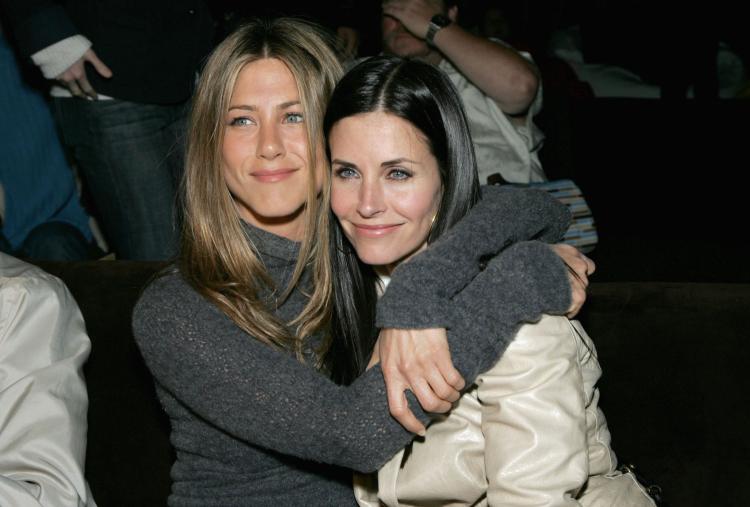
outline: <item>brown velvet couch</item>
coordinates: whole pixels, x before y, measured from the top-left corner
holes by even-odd
[[[580,318],[597,344],[604,373],[601,383],[602,405],[613,434],[613,447],[623,461],[636,463],[641,474],[661,485],[671,507],[750,506],[750,490],[745,486],[750,478],[750,448],[746,434],[750,424],[748,367],[750,360],[749,284],[645,282],[594,282],[587,305]],[[161,410],[149,376],[133,340],[130,327],[131,311],[142,287],[163,264],[120,261],[101,261],[82,263],[38,263],[67,284],[81,308],[94,348],[85,370],[90,397],[88,446],[86,474],[99,506],[165,506],[170,484],[169,470],[173,457],[168,438],[168,421]]]

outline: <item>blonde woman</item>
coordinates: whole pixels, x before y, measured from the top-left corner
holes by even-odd
[[[326,39],[316,27],[300,21],[281,19],[273,21],[257,21],[241,28],[218,46],[202,73],[192,108],[184,188],[185,216],[181,253],[174,269],[153,281],[140,298],[133,316],[134,333],[171,422],[175,459],[170,506],[319,505],[354,505],[350,470],[376,470],[414,437],[389,414],[382,371],[375,366],[345,388],[332,381],[332,369],[338,316],[332,315],[331,253],[325,240],[328,233],[327,166],[321,137],[323,110],[341,70]],[[531,274],[525,279],[497,277],[498,321],[531,319],[542,311],[566,312],[571,306],[571,290],[563,264],[549,247],[541,246],[535,269],[554,272],[552,278]],[[496,245],[503,245],[517,237],[565,229],[565,216],[559,205],[536,194],[503,192],[494,205],[515,207],[534,202],[533,214],[514,229],[498,229]],[[452,356],[459,362],[477,366],[487,354],[498,355],[484,336],[461,335],[458,329],[448,334]],[[502,313],[505,302],[547,289],[558,296],[522,314]],[[432,376],[429,386],[443,394],[434,409],[446,411],[458,388]],[[430,418],[417,403],[410,403],[418,425],[405,424],[415,431]],[[513,253],[501,256],[513,262]]]

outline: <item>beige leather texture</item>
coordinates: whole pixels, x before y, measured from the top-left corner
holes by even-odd
[[[543,316],[538,323],[524,325],[499,362],[489,371],[481,375],[472,389],[463,395],[449,415],[431,424],[425,438],[416,440],[387,463],[378,473],[377,486],[361,476],[355,480],[355,493],[361,506],[582,506],[607,507],[630,506],[654,506],[653,502],[633,477],[616,471],[616,458],[610,447],[610,436],[603,413],[598,407],[597,381],[601,374],[594,346],[579,323],[558,316]]]

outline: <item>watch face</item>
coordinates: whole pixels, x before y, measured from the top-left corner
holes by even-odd
[[[437,14],[431,18],[431,22],[438,26],[442,28],[447,26],[451,24],[451,20],[446,16],[442,14]]]

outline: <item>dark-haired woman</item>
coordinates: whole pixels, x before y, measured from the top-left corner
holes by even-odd
[[[496,306],[486,295],[495,293],[493,280],[509,271],[524,272],[533,258],[532,250],[522,262],[507,264],[500,257],[490,260],[480,273],[477,248],[488,224],[477,221],[484,206],[479,197],[472,147],[460,101],[450,82],[440,71],[422,62],[379,56],[354,67],[335,88],[324,122],[332,165],[331,206],[340,226],[332,228],[337,285],[358,287],[350,299],[338,303],[358,308],[369,303],[374,292],[389,286],[379,302],[378,321],[369,323],[371,329],[348,330],[349,341],[355,342],[374,335],[375,327],[417,328],[434,322],[430,310],[442,313],[442,326],[491,337],[495,330]],[[413,442],[379,471],[376,489],[364,482],[356,487],[361,506],[471,505],[524,506],[654,506],[653,501],[631,473],[619,473],[606,422],[598,404],[596,382],[601,374],[594,345],[579,324],[562,316],[547,315],[521,327],[502,358],[464,393],[450,414],[429,426],[424,439]],[[422,315],[400,312],[404,300],[427,300]],[[475,255],[475,270],[455,272],[455,260]],[[449,229],[469,212],[469,218],[459,229]],[[494,220],[516,221],[515,216],[495,216]],[[510,250],[539,245],[519,243]],[[446,290],[445,279],[452,279],[453,290]],[[442,236],[451,240],[429,245]],[[441,292],[428,292],[433,286],[440,286]],[[512,302],[520,306],[532,300]]]

